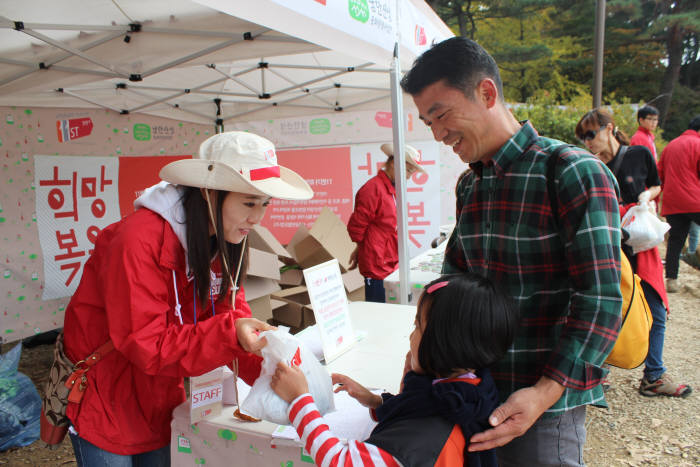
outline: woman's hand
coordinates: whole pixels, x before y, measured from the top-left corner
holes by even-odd
[[[375,409],[383,404],[383,399],[378,395],[374,394],[362,385],[350,378],[342,374],[333,373],[331,376],[333,385],[338,384],[338,387],[334,389],[335,393],[342,391],[346,391],[350,396],[354,398],[364,406],[373,409]]]
[[[261,332],[275,329],[274,327],[255,318],[237,318],[234,323],[239,344],[246,351],[261,356],[260,350],[268,343],[265,338],[259,338],[258,334]]]
[[[279,397],[289,403],[301,395],[309,392],[307,381],[303,373],[298,367],[294,366],[290,367],[283,362],[278,362],[274,375],[272,376],[270,386]]]

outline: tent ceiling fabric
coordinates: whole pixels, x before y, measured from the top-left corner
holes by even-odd
[[[220,118],[225,122],[287,117],[303,114],[319,114],[348,109],[359,110],[389,107],[390,86],[387,70],[362,60],[341,55],[310,43],[186,0],[92,0],[88,3],[72,0],[55,2],[36,0],[13,2],[2,0],[0,7],[0,105],[75,108],[104,108],[125,113],[142,113],[201,123],[213,123],[217,117],[215,99],[219,99]]]

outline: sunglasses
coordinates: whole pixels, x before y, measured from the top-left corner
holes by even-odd
[[[589,130],[582,134],[581,141],[585,142],[588,141],[593,140],[600,131],[606,128],[605,124],[604,126],[602,126],[597,130]]]

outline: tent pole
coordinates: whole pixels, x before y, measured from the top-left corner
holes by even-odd
[[[396,195],[399,265],[399,304],[408,304],[412,299],[409,278],[410,266],[407,240],[408,236],[406,213],[406,174],[404,132],[404,121],[402,95],[400,87],[400,80],[401,66],[399,58],[399,43],[395,42],[392,66],[390,73],[392,112],[392,124],[394,155],[394,164]]]

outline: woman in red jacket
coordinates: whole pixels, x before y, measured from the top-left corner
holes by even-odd
[[[385,302],[385,292],[382,280],[398,267],[398,246],[394,159],[392,143],[382,144],[381,149],[388,157],[383,167],[376,176],[368,180],[358,191],[355,198],[354,210],[347,224],[348,234],[357,246],[351,257],[351,270],[359,265],[359,270],[365,279],[365,300],[371,302]],[[414,148],[406,144],[405,155],[407,180],[417,171],[425,172],[416,161],[420,159],[420,153]]]
[[[67,309],[64,326],[64,352],[71,361],[80,362],[109,340],[115,347],[86,373],[87,385],[81,402],[68,404],[71,438],[79,466],[169,466],[170,421],[173,409],[185,400],[183,377],[200,375],[238,359],[239,375],[251,384],[260,373],[260,358],[254,355],[265,343],[258,340],[257,332],[270,328],[266,323],[253,319],[242,288],[237,287],[246,271],[246,237],[250,229],[261,221],[271,197],[286,199],[310,199],[314,193],[299,175],[278,165],[273,144],[264,138],[242,131],[218,134],[203,142],[196,158],[176,161],[164,167],[159,174],[164,181],[148,189],[135,203],[136,212],[102,230],[84,270],[81,281]]]
[[[626,135],[616,127],[611,115],[602,109],[592,109],[576,124],[576,136],[583,141],[587,148],[609,167],[618,181],[621,199],[620,213],[623,217],[628,209],[639,202],[654,200],[661,192],[661,183],[654,158],[645,146],[629,146],[629,141]],[[692,391],[688,385],[674,382],[666,372],[663,360],[663,350],[667,312],[669,306],[663,279],[663,267],[658,249],[654,248],[634,254],[627,254],[635,273],[640,276],[644,294],[652,313],[653,321],[649,336],[649,349],[639,391],[644,396],[660,396],[685,397]]]

